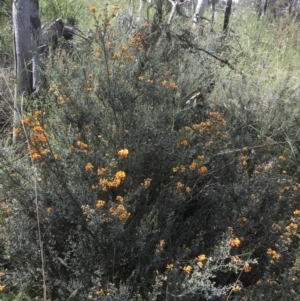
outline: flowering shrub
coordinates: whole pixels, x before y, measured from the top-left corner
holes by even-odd
[[[128,34],[112,26],[119,6],[107,7],[103,15],[99,17],[97,7],[91,7],[90,13],[96,23],[91,44],[82,45],[72,56],[63,58],[58,57],[48,72],[48,86],[41,93],[44,102],[38,110],[32,103],[19,121],[18,134],[27,142],[14,149],[7,146],[0,154],[2,192],[8,206],[2,209],[5,220],[1,238],[13,263],[13,273],[0,270],[1,283],[0,290],[13,290],[25,282],[32,297],[41,297],[44,275],[48,295],[51,300],[132,300],[230,300],[238,300],[263,294],[274,297],[274,287],[286,291],[290,281],[295,289],[299,283],[297,262],[299,211],[298,201],[300,185],[292,176],[289,164],[293,153],[278,131],[272,142],[254,135],[253,129],[264,128],[264,121],[246,114],[240,105],[238,114],[233,104],[226,104],[228,92],[208,93],[193,106],[185,104],[192,96],[200,95],[211,80],[210,74],[217,66],[207,59],[203,69],[195,68],[196,63],[207,58],[203,53],[188,53],[176,35],[156,23],[160,13]],[[291,300],[292,292],[284,299],[279,292],[277,300]],[[236,91],[245,93],[242,81]],[[39,231],[43,246],[38,243]],[[43,266],[40,259],[41,252],[44,257]],[[183,70],[191,70],[189,75]]]

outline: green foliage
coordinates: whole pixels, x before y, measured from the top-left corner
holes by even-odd
[[[90,15],[95,25],[89,42],[78,44],[71,55],[49,57],[46,73],[47,83],[39,90],[39,100],[25,101],[17,132],[24,141],[14,146],[2,144],[0,166],[1,196],[5,201],[1,208],[1,280],[0,290],[7,292],[26,287],[26,297],[39,298],[43,295],[42,278],[46,276],[47,296],[52,300],[216,300],[260,300],[263,293],[265,300],[298,300],[299,268],[298,226],[300,221],[299,194],[299,170],[296,163],[299,150],[298,131],[298,90],[295,78],[282,70],[275,70],[274,60],[267,69],[262,65],[272,47],[262,42],[270,31],[257,31],[255,36],[260,42],[257,55],[244,32],[239,39],[235,34],[220,38],[217,33],[205,33],[205,38],[200,39],[181,25],[164,26],[165,6],[158,0],[153,7],[158,10],[145,22],[137,21],[134,28],[121,27],[114,21],[119,7],[107,5],[103,13],[91,8]],[[288,62],[293,50],[276,53],[281,59],[280,67],[295,72]],[[43,243],[44,266],[42,266],[39,236]],[[240,29],[251,28],[253,37],[255,20]],[[250,59],[254,55],[256,66]],[[228,66],[225,59],[234,64]]]
[[[48,1],[41,1],[40,4],[41,13],[41,17],[47,21],[51,21],[55,20],[59,18],[63,18],[70,25],[74,25],[78,24],[78,23],[83,16],[83,5],[77,1],[73,0],[52,0]]]

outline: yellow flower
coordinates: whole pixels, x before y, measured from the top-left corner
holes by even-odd
[[[100,209],[105,205],[105,201],[101,200],[98,200],[96,204],[96,208],[99,209]]]
[[[231,245],[233,247],[239,247],[240,245],[240,240],[238,238],[234,238],[233,240],[232,238]]]
[[[85,165],[85,170],[88,171],[92,171],[94,167],[91,163],[87,163],[86,167]]]
[[[122,157],[127,157],[129,153],[128,149],[122,149],[118,151],[118,155]]]
[[[109,41],[108,43],[107,41],[107,46],[110,47],[111,47],[115,44],[114,43]]]
[[[190,274],[192,270],[192,267],[189,265],[183,267],[183,271],[188,274]]]
[[[206,166],[202,166],[202,167],[198,169],[198,173],[202,175],[203,174],[207,173],[207,171],[208,171]]]
[[[140,81],[142,81],[144,78],[144,76],[139,76],[138,79]]]
[[[111,25],[110,21],[107,21],[106,24],[107,26],[111,26]]]
[[[121,56],[120,53],[116,52],[113,54],[113,59],[114,59],[118,60]]]
[[[120,8],[120,6],[118,5],[114,5],[113,9],[115,10],[119,10]]]
[[[242,151],[245,152],[247,152],[248,148],[246,147],[242,147]]]
[[[5,289],[6,285],[0,285],[0,291],[3,291]]]
[[[116,198],[117,201],[123,202],[124,198],[123,197],[118,195]]]
[[[203,161],[205,157],[203,156],[205,155],[198,155],[198,159],[201,161]]]
[[[166,86],[168,82],[165,80],[163,81],[162,82],[162,86]]]
[[[283,162],[287,160],[286,159],[284,156],[279,156],[279,160]]]
[[[52,213],[53,210],[52,207],[48,207],[46,210],[48,214]]]
[[[124,171],[119,171],[115,174],[115,178],[121,180],[121,181],[125,179],[126,175]]]
[[[94,6],[93,5],[90,9],[90,12],[94,13],[97,12],[97,8]]]
[[[19,127],[15,128],[14,129],[14,133],[15,135],[19,135],[21,132],[21,128],[17,128]]]

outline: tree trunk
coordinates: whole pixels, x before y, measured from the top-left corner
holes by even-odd
[[[39,9],[38,0],[13,0],[12,10],[14,47],[15,73],[17,80],[17,84],[15,88],[14,115],[14,127],[17,123],[21,109],[18,105],[18,99],[20,95],[29,96],[37,87],[39,83],[39,78],[38,71],[40,66],[40,62],[38,52],[41,39],[41,25],[39,15]],[[14,133],[13,138],[14,143],[16,138]]]
[[[207,0],[198,0],[195,10],[195,12],[193,18],[193,28],[194,28],[198,25],[196,24],[202,23],[202,18],[204,14],[206,6],[207,6]]]
[[[167,24],[170,25],[171,23],[178,6],[182,5],[190,1],[191,0],[167,0],[172,4],[172,8],[170,13],[169,16]]]
[[[227,32],[228,30],[229,23],[231,11],[232,4],[232,0],[227,0],[227,2],[225,11],[224,22],[223,31]]]
[[[262,18],[265,14],[267,9],[268,4],[268,0],[261,0],[261,16]]]

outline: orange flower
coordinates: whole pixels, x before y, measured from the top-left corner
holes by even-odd
[[[207,259],[206,255],[204,254],[202,254],[198,256],[197,259],[199,261],[203,261]]]
[[[97,173],[98,176],[100,176],[107,170],[104,168],[98,168]]]
[[[168,82],[165,80],[163,81],[162,82],[162,86],[166,86]]]
[[[120,6],[118,5],[114,5],[113,9],[115,10],[119,10],[120,8]]]
[[[296,209],[293,213],[295,215],[300,215],[300,210]]]
[[[250,272],[252,268],[250,267],[248,263],[246,263],[243,268],[243,271],[246,273]]]
[[[121,180],[121,181],[125,179],[126,175],[124,171],[119,171],[115,174],[115,178]]]
[[[178,182],[177,185],[177,189],[180,189],[184,187],[184,184],[180,182]]]
[[[187,140],[182,140],[180,143],[180,145],[187,146],[188,144]]]
[[[145,179],[143,185],[146,187],[150,186],[152,180],[150,178],[146,178],[148,179]]]
[[[122,196],[118,195],[116,198],[117,201],[123,202],[124,198]]]
[[[23,125],[29,125],[30,123],[30,119],[27,117],[23,119],[22,122]]]
[[[238,238],[234,238],[233,240],[232,238],[231,245],[233,247],[239,247],[241,242],[240,241]]]
[[[35,160],[39,160],[41,157],[41,155],[36,152],[32,154],[32,159]]]
[[[187,193],[191,193],[192,189],[190,187],[186,187],[186,191]]]
[[[197,169],[198,165],[194,160],[189,167],[190,170],[195,171]]]
[[[118,151],[118,155],[121,157],[127,157],[129,152],[127,148],[123,148],[125,149],[121,149]]]
[[[127,56],[126,58],[128,61],[132,61],[133,60],[133,56],[131,55]]]
[[[50,150],[48,149],[43,149],[42,151],[41,149],[41,153],[40,151],[41,155],[45,156],[49,154],[50,152]]]
[[[97,12],[97,8],[94,6],[93,5],[90,9],[90,12],[95,13]]]
[[[35,111],[34,114],[34,118],[39,119],[41,117],[42,113],[42,111]]]
[[[81,148],[83,149],[87,149],[88,147],[88,145],[81,141],[77,141],[77,145]]]
[[[128,46],[122,45],[120,49],[121,52],[124,53],[126,52],[128,48],[126,47]]]
[[[208,173],[206,172],[208,171],[206,166],[202,166],[202,167],[198,169],[198,172],[200,175]]]
[[[174,266],[173,264],[167,264],[166,269],[171,270],[173,270]]]
[[[121,56],[120,53],[116,52],[113,54],[113,59],[114,59],[118,60]]]
[[[40,126],[35,126],[33,129],[35,132],[40,134],[44,132],[43,128]]]
[[[91,172],[92,171],[94,167],[91,163],[87,163],[86,167],[85,165],[85,170]]]
[[[14,133],[15,135],[19,135],[21,132],[21,128],[14,128]]]
[[[105,205],[105,201],[101,200],[98,200],[96,204],[96,208],[99,209],[100,209]]]
[[[183,271],[188,274],[190,274],[192,270],[192,267],[189,265],[183,267]]]
[[[279,160],[283,162],[287,160],[286,159],[284,156],[279,156]]]
[[[178,88],[178,86],[174,83],[176,82],[170,81],[169,85],[172,90],[177,90]]]

